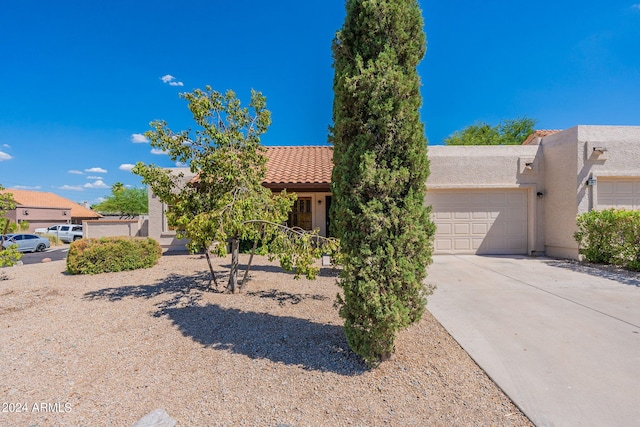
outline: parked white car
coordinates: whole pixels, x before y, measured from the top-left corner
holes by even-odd
[[[38,228],[33,231],[37,234],[51,234],[56,236],[62,241],[66,243],[70,243],[83,237],[83,226],[75,224],[62,224],[58,225],[53,225],[47,228]]]
[[[40,252],[50,247],[50,241],[46,238],[31,234],[8,234],[4,236],[3,245],[6,248],[16,245],[19,252]]]

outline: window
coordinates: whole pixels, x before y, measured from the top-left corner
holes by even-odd
[[[288,225],[292,227],[299,227],[305,230],[312,230],[312,199],[304,197],[302,198],[298,198],[294,203],[291,211],[288,218]]]

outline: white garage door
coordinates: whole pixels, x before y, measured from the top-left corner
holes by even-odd
[[[640,179],[614,179],[598,178],[597,183],[597,206],[599,210],[611,208],[640,209]]]
[[[426,202],[432,205],[432,218],[437,227],[434,245],[435,253],[478,254],[524,254],[528,253],[527,228],[527,190],[480,190],[448,191],[428,190]]]

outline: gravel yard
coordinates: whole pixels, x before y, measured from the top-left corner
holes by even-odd
[[[231,295],[209,291],[206,260],[192,255],[163,256],[158,265],[150,269],[90,276],[67,276],[63,261],[7,268],[0,271],[0,426],[129,426],[154,409],[163,408],[182,426],[532,426],[529,421],[471,359],[427,311],[421,322],[400,333],[394,358],[369,371],[347,347],[337,310],[333,306],[336,294],[335,271],[326,267],[316,281],[297,280],[260,256],[254,262],[250,281],[242,294]],[[215,259],[217,272],[224,273],[230,259]]]

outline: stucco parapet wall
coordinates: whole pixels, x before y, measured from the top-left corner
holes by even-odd
[[[427,181],[428,187],[435,188],[505,188],[542,182],[543,164],[541,153],[541,147],[537,145],[531,145],[523,146],[435,146],[429,147],[430,169],[431,173]]]
[[[619,142],[634,143],[640,145],[640,126],[618,126],[584,125],[576,126],[578,139],[579,141],[602,142]]]

